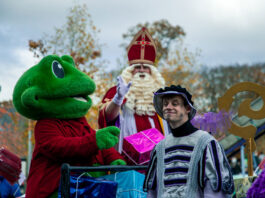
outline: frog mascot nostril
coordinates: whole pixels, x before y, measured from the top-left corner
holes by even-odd
[[[31,68],[22,75],[16,84],[13,94],[13,102],[16,109],[19,113],[26,117],[37,121],[34,131],[35,139],[35,144],[29,174],[27,181],[26,197],[33,198],[52,197],[58,188],[60,177],[60,170],[62,163],[68,163],[71,165],[85,166],[98,165],[125,165],[126,163],[118,152],[112,147],[118,143],[119,128],[113,127],[108,127],[96,131],[89,126],[84,116],[92,105],[92,101],[89,95],[93,93],[96,87],[94,81],[85,74],[76,68],[72,57],[65,55],[61,57],[54,55],[50,55],[45,57],[36,65]]]

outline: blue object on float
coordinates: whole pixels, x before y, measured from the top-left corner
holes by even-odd
[[[73,174],[75,175],[70,175],[70,197],[73,198],[116,198],[117,186],[118,186],[117,182],[111,181],[109,181],[103,178],[96,178],[90,177],[86,175],[79,175]],[[61,198],[61,189],[59,188],[58,198]]]
[[[143,184],[145,177],[145,175],[133,170],[129,170],[131,171],[118,172],[114,174],[104,176],[101,178],[104,178],[108,180],[114,181],[118,183],[117,195],[116,198],[145,198],[147,197],[147,193],[143,191]]]

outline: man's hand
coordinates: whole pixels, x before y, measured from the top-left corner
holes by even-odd
[[[118,138],[120,131],[117,127],[113,126],[109,126],[111,127],[102,128],[104,129],[99,129],[96,133],[96,141],[97,145],[100,150],[104,149],[108,149],[114,146],[118,143],[119,139]]]
[[[114,103],[120,106],[121,105],[126,94],[129,90],[132,83],[133,82],[130,82],[127,84],[124,82],[121,76],[118,76],[117,79],[118,83],[117,84],[117,92],[114,97],[113,100]]]

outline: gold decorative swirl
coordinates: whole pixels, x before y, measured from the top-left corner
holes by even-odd
[[[248,91],[257,93],[262,99],[265,103],[265,87],[251,82],[244,82],[233,85],[222,97],[218,98],[218,104],[219,110],[223,110],[227,112],[229,112],[231,106],[234,99],[233,96],[238,93],[244,91]],[[251,125],[242,127],[236,124],[231,121],[231,126],[228,130],[230,133],[243,138],[246,140],[247,145],[246,150],[247,148],[248,158],[248,172],[251,177],[253,173],[252,152],[256,149],[256,145],[254,139],[257,130],[255,126]],[[261,109],[257,110],[252,110],[251,105],[252,100],[250,99],[245,99],[239,106],[238,112],[238,116],[246,116],[252,119],[260,119],[265,118],[265,105],[263,105]]]

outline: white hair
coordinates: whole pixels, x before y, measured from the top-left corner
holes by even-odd
[[[151,70],[151,74],[147,73],[139,73],[139,72],[133,75],[132,72],[133,71],[135,66],[139,66],[136,64],[126,68],[122,73],[121,75],[124,81],[127,83],[132,80],[132,84],[129,91],[126,95],[127,100],[125,105],[131,110],[138,115],[149,115],[151,116],[155,114],[155,109],[153,103],[153,93],[165,85],[165,82],[162,76],[157,69],[153,66],[148,64],[144,64],[144,66],[148,66]],[[141,76],[144,75],[144,77]]]

